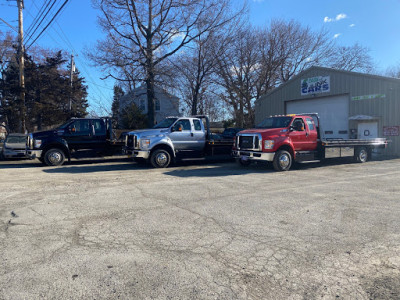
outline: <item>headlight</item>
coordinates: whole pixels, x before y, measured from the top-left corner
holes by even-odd
[[[34,148],[40,148],[42,143],[42,140],[39,140],[35,139],[34,142]]]
[[[274,145],[274,140],[265,140],[264,143],[264,149],[273,149]]]
[[[150,143],[150,139],[141,139],[140,142],[140,147],[141,149],[145,149],[149,147]]]

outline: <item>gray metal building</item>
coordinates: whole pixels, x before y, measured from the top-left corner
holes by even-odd
[[[365,138],[384,137],[391,141],[384,153],[390,155],[400,155],[400,79],[338,70],[320,67],[311,67],[262,97],[255,103],[255,112],[256,124],[260,122],[266,117],[273,115],[314,112],[319,113],[321,120],[321,126],[326,138]]]

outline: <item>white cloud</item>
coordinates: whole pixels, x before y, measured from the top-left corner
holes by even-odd
[[[351,27],[351,28],[356,26],[354,25],[356,24],[350,24],[349,27]]]
[[[342,33],[338,33],[336,34],[335,34],[333,38],[335,39],[339,37],[341,34]]]
[[[339,20],[343,19],[347,18],[347,15],[343,13],[339,14],[338,14],[335,19],[337,20],[335,21],[341,21]]]
[[[327,16],[324,19],[324,23],[334,22],[339,21],[343,19],[346,19],[347,17],[347,15],[343,13],[337,14],[335,18],[331,18]]]

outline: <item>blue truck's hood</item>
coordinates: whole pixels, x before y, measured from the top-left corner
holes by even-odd
[[[64,134],[64,129],[52,129],[54,130],[42,131],[32,133],[33,138],[37,139],[45,137],[56,136],[60,135],[60,136]]]

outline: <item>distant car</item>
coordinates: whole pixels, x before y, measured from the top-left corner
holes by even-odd
[[[223,131],[222,136],[224,139],[233,138],[235,137],[237,133],[245,129],[243,128],[227,128]]]
[[[3,148],[0,155],[1,157],[6,159],[9,158],[26,158],[26,140],[27,136],[26,134],[12,133],[6,137],[6,138],[4,142]]]

